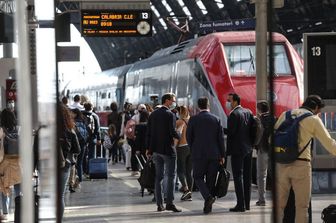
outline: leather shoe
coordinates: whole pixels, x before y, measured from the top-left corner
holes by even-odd
[[[229,211],[232,212],[245,212],[245,208],[236,206],[234,208],[230,208]]]
[[[203,210],[204,214],[207,214],[211,212],[212,210],[212,206],[215,201],[215,197],[210,197],[204,202],[204,206]]]
[[[181,212],[182,210],[177,208],[174,204],[167,204],[166,206],[166,210],[169,210],[175,212]]]
[[[157,210],[159,212],[165,211],[167,209],[162,205],[158,205]]]

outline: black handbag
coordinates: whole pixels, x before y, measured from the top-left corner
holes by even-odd
[[[138,181],[140,184],[142,192],[142,197],[143,195],[143,190],[145,189],[154,190],[155,186],[155,166],[153,161],[151,160],[150,160],[144,164],[143,168],[140,173],[140,178],[139,176]]]
[[[228,189],[230,178],[230,171],[227,170],[224,166],[225,165],[220,165],[219,169],[217,173],[216,181],[215,186],[215,194],[213,194],[219,198],[226,196]]]
[[[324,208],[321,214],[321,219],[322,219],[324,223],[335,223],[336,221],[336,205],[334,204],[329,205],[328,207]]]
[[[19,153],[19,137],[18,132],[15,127],[15,129],[11,131],[8,131],[8,130],[4,128],[5,135],[4,140],[4,153],[7,155],[18,155]]]

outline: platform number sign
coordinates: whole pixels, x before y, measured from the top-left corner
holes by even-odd
[[[141,18],[144,19],[149,19],[149,13],[147,12],[142,12],[141,14]]]
[[[317,56],[321,56],[321,47],[319,46],[313,46],[311,49],[312,52],[311,53],[313,57]]]
[[[81,10],[81,30],[82,36],[91,37],[139,37],[152,36],[152,12],[149,10]]]
[[[336,34],[332,33],[310,33],[308,34],[304,34],[304,51],[305,59],[304,57],[305,75],[305,95],[315,94],[320,95],[324,99],[331,100],[335,101],[331,103],[336,105],[336,38]]]

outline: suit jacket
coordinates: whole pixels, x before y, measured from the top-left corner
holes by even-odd
[[[232,110],[228,118],[227,125],[227,155],[238,155],[243,156],[252,151],[252,148],[250,138],[250,131],[252,119],[252,113],[248,110],[239,106]]]
[[[149,118],[147,126],[147,143],[150,152],[154,152],[166,155],[176,155],[176,149],[174,145],[174,141],[173,138],[179,139],[180,137],[176,131],[176,119],[174,114],[166,107],[162,106],[162,107],[152,112]]]
[[[187,132],[187,142],[191,149],[193,159],[217,159],[224,158],[225,154],[225,148],[223,128],[222,127],[219,118],[207,111],[201,111],[198,115],[191,117],[188,123]]]

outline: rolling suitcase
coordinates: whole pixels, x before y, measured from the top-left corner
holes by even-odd
[[[96,157],[97,155],[97,148],[96,148],[95,158],[89,160],[89,175],[90,179],[107,179],[108,177],[108,170],[107,163],[108,165],[107,158],[103,157],[103,155],[102,146],[100,146],[101,151],[100,154],[101,157],[99,158]]]

